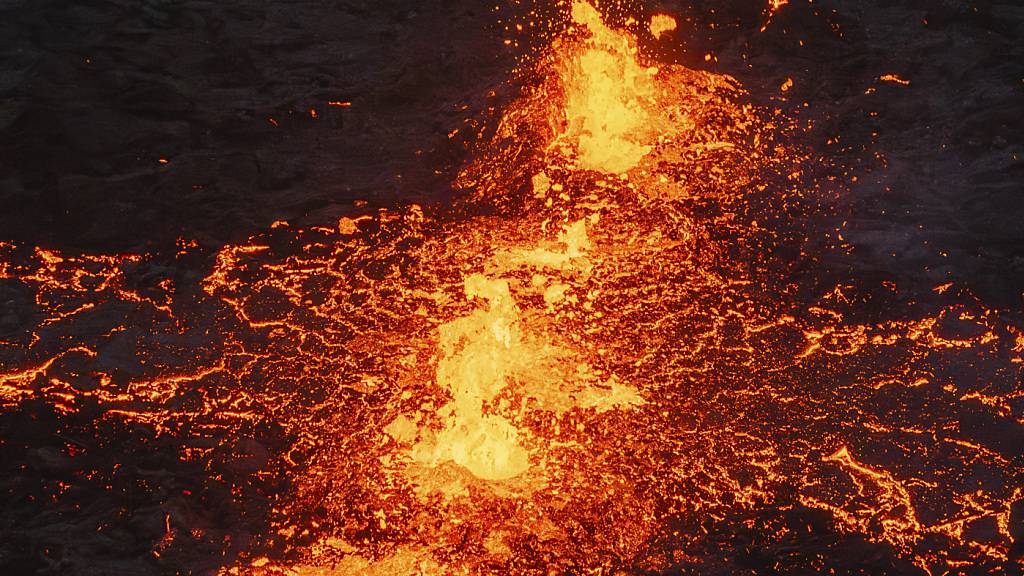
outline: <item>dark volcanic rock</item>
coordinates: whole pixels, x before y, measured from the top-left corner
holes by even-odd
[[[380,203],[446,197],[451,173],[437,158],[451,157],[446,133],[473,110],[462,111],[462,101],[482,94],[503,79],[510,62],[488,11],[473,3],[361,2],[265,4],[247,2],[167,1],[82,3],[76,6],[45,0],[0,4],[0,175],[0,236],[29,243],[79,249],[119,250],[140,246],[163,247],[180,235],[214,245],[242,238],[278,219],[295,219],[326,206],[364,199]],[[352,102],[350,107],[331,106],[329,102]]]

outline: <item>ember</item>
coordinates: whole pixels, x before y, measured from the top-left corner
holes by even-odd
[[[657,13],[635,35],[611,25],[597,6],[577,0],[560,16],[560,34],[520,72],[528,81],[458,175],[459,199],[450,204],[363,209],[324,227],[278,222],[244,242],[224,246],[202,280],[165,276],[148,254],[85,255],[0,243],[0,279],[32,302],[31,329],[0,343],[0,406],[10,414],[48,414],[67,438],[65,450],[34,451],[35,465],[55,470],[63,482],[17,494],[56,501],[80,499],[78,486],[152,494],[160,514],[148,552],[161,571],[190,570],[183,551],[198,548],[215,561],[196,570],[226,574],[472,574],[827,573],[951,573],[961,569],[1007,574],[1018,568],[1023,467],[1018,442],[1024,422],[1024,333],[1015,312],[994,307],[949,281],[929,288],[927,303],[902,296],[898,285],[870,279],[826,281],[819,262],[842,262],[851,250],[843,238],[825,248],[814,235],[831,216],[831,201],[846,191],[829,159],[807,148],[804,121],[789,112],[760,105],[734,77],[657,60],[640,49],[644,42],[671,38],[677,19]],[[253,522],[260,530],[238,543],[185,503],[206,501],[245,511],[252,500],[268,506]],[[168,446],[182,468],[208,481],[182,485],[142,467],[147,446]],[[106,450],[131,433],[147,439],[102,470],[75,467],[76,453]],[[350,102],[331,100],[301,116],[317,119]],[[200,245],[181,238],[174,259],[195,258]],[[998,424],[1011,432],[1003,440],[986,432]],[[24,441],[5,428],[5,443]],[[786,1],[767,7],[769,20]],[[881,81],[910,84],[889,73]],[[786,77],[781,92],[798,90]]]

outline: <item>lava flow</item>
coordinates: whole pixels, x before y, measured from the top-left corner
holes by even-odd
[[[564,31],[524,72],[526,86],[454,184],[465,193],[454,206],[383,209],[340,220],[337,226],[297,229],[283,223],[243,244],[223,248],[205,278],[191,278],[144,256],[74,256],[5,244],[0,247],[0,279],[10,297],[35,302],[23,337],[0,342],[0,406],[7,413],[54,418],[58,447],[23,465],[56,467],[59,481],[9,494],[77,511],[98,493],[131,492],[157,515],[146,554],[165,571],[178,570],[199,551],[210,559],[192,570],[239,574],[562,574],[907,573],[1011,573],[1019,566],[1024,432],[1024,332],[1019,314],[989,308],[965,290],[941,285],[927,300],[907,298],[890,282],[827,277],[820,262],[842,260],[846,246],[827,246],[811,236],[840,188],[818,158],[797,145],[797,122],[754,105],[734,78],[659,62],[642,54],[635,37],[607,25],[595,7],[579,0],[571,5]],[[179,475],[145,474],[145,452],[169,450]],[[110,462],[76,468],[76,454],[108,451],[125,437],[134,438]],[[664,13],[644,27],[655,40],[676,27]],[[8,429],[4,449],[12,454],[23,439]],[[197,248],[183,241],[178,259],[188,259]],[[108,524],[128,510],[112,507]]]

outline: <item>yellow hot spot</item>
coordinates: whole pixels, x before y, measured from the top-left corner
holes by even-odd
[[[649,26],[649,31],[654,37],[659,39],[664,35],[677,29],[677,21],[671,16],[663,14],[655,14],[651,19]]]
[[[594,408],[599,414],[612,409],[645,404],[645,400],[641,397],[635,388],[621,384],[613,377],[603,388],[593,387],[586,388],[577,393],[574,399],[578,407],[585,408]]]
[[[551,188],[551,182],[546,173],[542,172],[532,177],[532,185],[535,197],[543,198]]]
[[[412,448],[412,459],[433,468],[445,462],[454,462],[479,479],[493,481],[510,480],[529,469],[529,453],[524,446],[527,432],[494,408],[500,393],[514,382],[516,392],[540,409],[560,414],[576,407],[601,411],[643,403],[636,390],[595,374],[588,364],[573,358],[573,353],[550,338],[536,310],[524,314],[517,308],[508,280],[474,273],[464,280],[465,297],[482,301],[482,305],[470,314],[443,324],[439,329],[436,384],[449,393],[452,400],[438,411],[443,427],[437,434],[421,429],[422,440]],[[514,250],[491,261],[497,274],[525,269],[548,271],[554,277],[533,273],[532,288],[542,294],[549,314],[562,299],[573,300],[575,296],[565,296],[572,287],[558,280],[562,272],[588,274],[591,267],[586,255],[592,248],[585,218],[564,226],[557,239],[531,250]],[[400,416],[384,431],[401,444],[416,437],[409,420]],[[445,493],[461,493],[462,488],[456,485]]]
[[[567,130],[565,135],[576,141],[581,168],[612,173],[621,173],[630,170],[651,150],[651,119],[644,102],[653,100],[655,91],[650,72],[636,60],[636,50],[629,37],[606,26],[595,8],[588,3],[576,1],[572,8],[572,18],[575,23],[589,31],[590,37],[581,51],[573,57],[563,71],[562,77],[567,93],[566,110]]]
[[[479,418],[469,418],[439,435],[436,441],[446,447],[452,461],[467,469],[476,477],[485,480],[497,481],[511,479],[525,472],[529,468],[528,453],[521,445],[517,428],[500,416],[486,415]]]
[[[439,342],[440,355],[436,375],[438,384],[451,393],[452,401],[440,412],[447,415],[444,429],[431,441],[423,441],[414,449],[413,458],[432,466],[449,460],[461,465],[478,478],[486,480],[504,480],[520,475],[529,467],[528,454],[520,442],[518,429],[502,416],[484,413],[485,408],[508,383],[508,378],[530,359],[524,351],[516,322],[518,314],[506,281],[492,279],[476,274],[465,278],[466,297],[486,299],[488,306],[441,326]]]
[[[584,260],[586,251],[590,249],[591,245],[587,232],[585,219],[580,219],[564,228],[558,235],[558,250],[542,246],[529,251],[524,251],[515,255],[512,262],[542,268],[565,269],[570,267],[581,269],[585,271],[589,269],[588,263]]]

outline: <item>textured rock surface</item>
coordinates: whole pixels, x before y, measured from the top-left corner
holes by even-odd
[[[180,235],[214,245],[241,238],[273,221],[341,211],[356,198],[386,203],[445,193],[448,132],[468,114],[461,107],[470,102],[478,110],[486,88],[503,80],[509,59],[500,57],[489,8],[466,2],[290,2],[286,4],[151,0],[143,2],[6,2],[0,6],[1,69],[0,74],[0,227],[4,237],[51,245],[103,250],[172,243]]]

